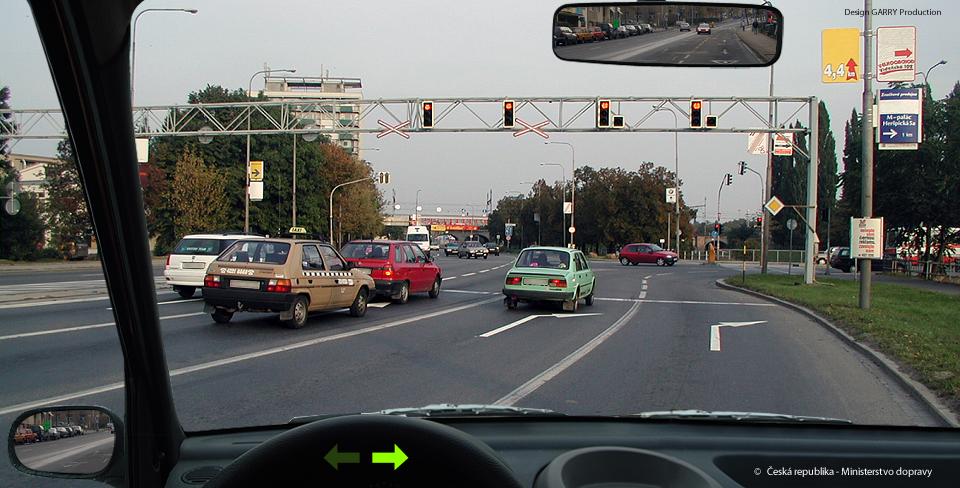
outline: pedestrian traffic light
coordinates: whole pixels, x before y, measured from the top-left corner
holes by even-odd
[[[758,216],[755,220],[755,226],[757,227],[761,227],[763,219],[762,216]]]
[[[604,99],[600,99],[597,103],[597,122],[596,124],[598,128],[607,128],[611,127],[610,108],[610,100]]]
[[[732,184],[732,174],[728,173],[727,175],[726,173],[726,185],[728,185],[728,186]]]
[[[703,127],[702,112],[702,100],[690,100],[690,128],[699,128]]]
[[[716,115],[707,115],[705,121],[706,121],[706,125],[704,125],[708,128],[716,128],[718,125],[718,116]]]
[[[432,128],[434,124],[433,110],[434,106],[432,101],[421,101],[421,119],[423,128]]]
[[[718,223],[720,222],[715,222],[714,226],[714,230],[719,236],[722,232],[722,224]]]
[[[514,100],[503,100],[503,128],[515,128],[514,111]]]
[[[745,174],[745,170],[746,164],[744,161],[740,161],[738,164],[739,171],[739,175],[743,175]]]

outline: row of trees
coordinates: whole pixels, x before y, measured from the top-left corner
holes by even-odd
[[[635,172],[619,168],[594,168],[590,166],[578,167],[575,175],[576,193],[575,235],[578,246],[587,251],[602,253],[612,252],[621,245],[631,242],[656,242],[667,237],[669,218],[675,226],[672,214],[675,205],[664,203],[665,188],[673,186],[673,173],[650,162],[643,162]],[[535,183],[528,194],[503,197],[489,217],[490,234],[503,234],[506,222],[516,223],[512,244],[523,246],[538,242],[545,245],[561,245],[564,238],[562,234],[569,225],[569,217],[564,221],[562,211],[563,193],[570,199],[570,190],[559,183],[551,185],[542,180]],[[682,238],[681,249],[689,248],[693,229],[689,223],[696,213],[684,204],[681,193],[680,216]],[[539,215],[539,226],[535,219],[535,214]]]

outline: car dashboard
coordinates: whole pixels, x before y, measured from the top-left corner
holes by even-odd
[[[540,488],[567,487],[694,487],[923,486],[955,486],[960,477],[960,432],[945,428],[916,428],[766,423],[747,423],[732,421],[688,421],[598,417],[527,418],[523,417],[418,418],[423,422],[438,422],[459,430],[489,445],[512,471],[521,486]],[[199,487],[242,454],[293,426],[277,426],[266,428],[208,432],[188,435],[181,447],[180,459],[165,484],[169,488]],[[332,469],[320,460],[330,446],[317,446],[317,464],[304,470],[304,483],[309,482],[310,470]],[[431,463],[430,459],[418,459],[412,452],[407,463]],[[416,486],[431,486],[429,479]]]

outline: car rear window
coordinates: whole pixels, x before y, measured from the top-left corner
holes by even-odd
[[[290,252],[290,244],[281,242],[259,241],[238,241],[218,258],[218,261],[227,262],[244,262],[264,264],[284,264]]]
[[[341,255],[346,258],[363,259],[379,259],[384,260],[388,259],[390,244],[366,243],[347,243],[341,250]]]
[[[427,234],[409,234],[407,235],[407,239],[408,241],[417,242],[425,242],[429,240],[429,235]]]
[[[221,241],[217,239],[205,239],[187,238],[180,241],[172,254],[187,255],[196,255],[215,256],[220,254],[224,250],[221,246]]]
[[[533,250],[524,250],[521,254],[517,261],[516,267],[542,268],[555,269],[568,269],[570,256],[568,252],[557,250],[550,250],[537,249]]]

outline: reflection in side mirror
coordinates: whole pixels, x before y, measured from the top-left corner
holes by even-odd
[[[571,4],[560,7],[554,14],[552,43],[555,55],[562,60],[645,66],[731,67],[766,66],[774,63],[780,55],[784,20],[779,10],[768,6],[694,2],[634,2],[630,3],[605,3]]]
[[[106,471],[116,456],[120,420],[108,410],[98,407],[49,407],[29,411],[19,416],[12,425],[8,441],[13,464],[18,468],[29,473],[49,476],[82,477],[93,478]]]

